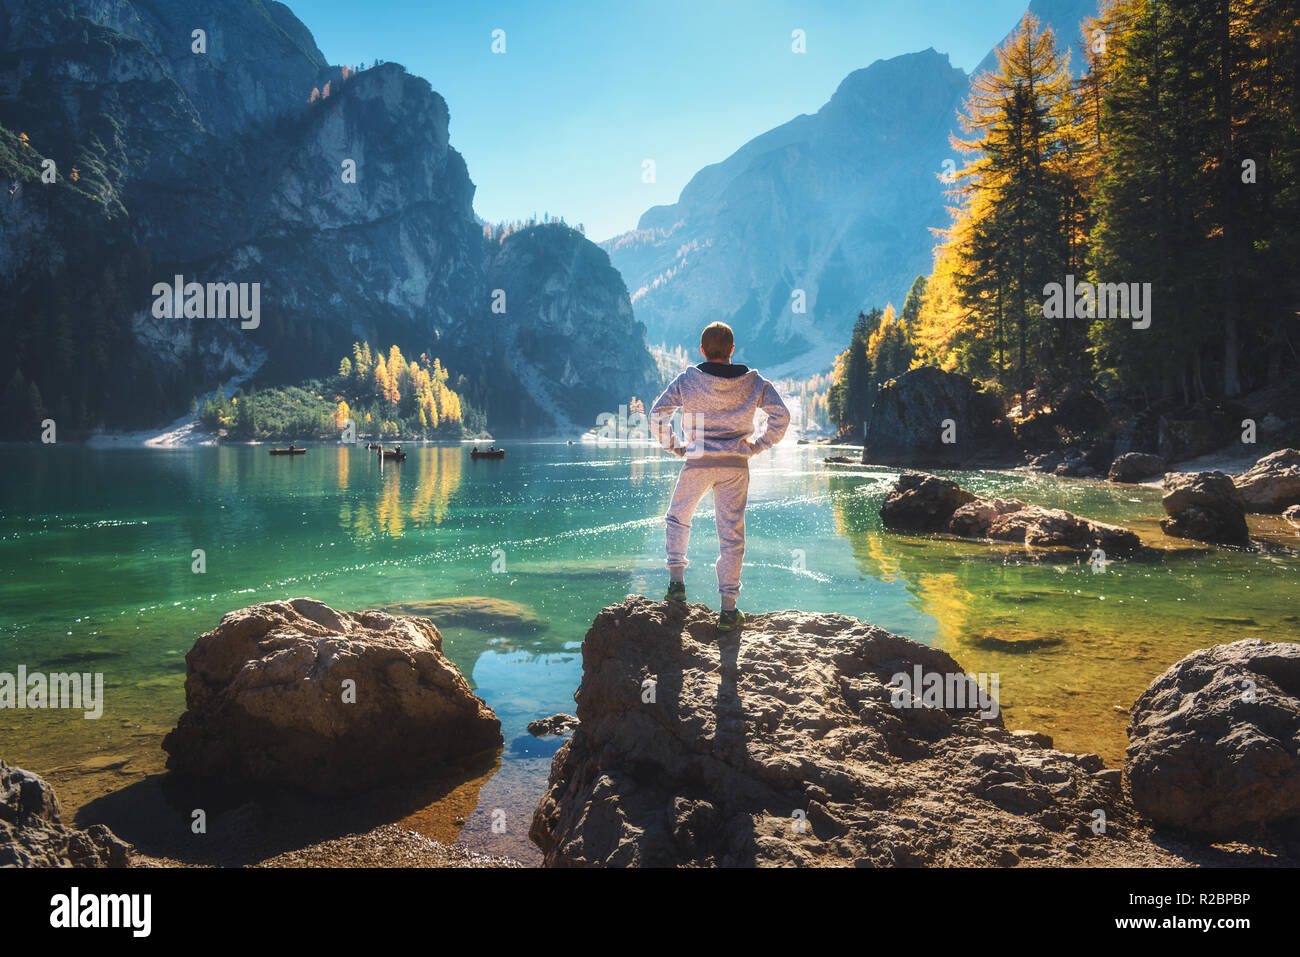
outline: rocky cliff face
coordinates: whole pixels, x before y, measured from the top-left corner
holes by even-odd
[[[600,413],[618,414],[618,407],[634,395],[651,402],[659,384],[653,361],[645,347],[645,326],[635,320],[624,283],[604,252],[570,228],[553,222],[510,234],[495,247],[487,262],[487,287],[505,292],[505,313],[490,316],[488,329],[460,328],[492,344],[492,354],[508,357],[515,376],[507,386],[518,422],[510,421],[507,409],[495,418],[501,425],[526,431],[549,422],[583,428],[594,426]],[[473,342],[465,342],[465,352],[472,352]]]
[[[470,375],[472,400],[487,407],[493,428],[537,430],[587,421],[658,384],[621,280],[597,248],[569,229],[544,230],[489,244],[471,206],[475,190],[461,155],[449,145],[449,106],[425,81],[390,63],[344,77],[325,62],[308,31],[283,4],[240,0],[214,5],[192,0],[161,5],[137,0],[78,0],[72,4],[9,3],[0,19],[0,175],[8,188],[0,197],[1,334],[19,346],[0,366],[1,387],[15,375],[40,384],[47,412],[90,424],[149,425],[176,415],[196,392],[253,369],[268,382],[329,373],[356,337],[439,356],[453,372]],[[260,314],[255,328],[231,319],[156,317],[153,286],[177,275],[189,282],[259,284]],[[615,343],[592,368],[565,368],[593,342]],[[494,315],[489,297],[502,287],[515,308]],[[40,182],[41,160],[58,162],[58,183]],[[192,30],[206,31],[207,52],[193,52]],[[308,101],[329,82],[329,97]]]
[[[712,320],[725,321],[737,328],[739,357],[774,375],[807,375],[825,370],[847,343],[857,312],[893,301],[900,308],[914,277],[931,272],[934,229],[948,224],[944,161],[965,162],[948,141],[957,128],[956,112],[969,92],[969,77],[933,49],[876,62],[847,76],[828,103],[813,115],[802,115],[751,140],[724,161],[701,169],[683,190],[676,204],[648,209],[634,230],[603,243],[633,294],[633,304],[652,341],[685,346],[693,355],[701,327]],[[1096,14],[1096,0],[1034,0],[1029,10],[1055,29],[1061,44],[1076,44],[1081,17]],[[792,309],[795,289],[806,294],[806,313]],[[979,69],[996,66],[992,51]]]

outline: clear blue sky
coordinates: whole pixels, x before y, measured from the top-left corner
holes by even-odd
[[[881,59],[934,46],[967,72],[1014,26],[1028,0],[838,0],[652,0],[512,0],[505,2],[427,0],[287,0],[331,64],[392,61],[427,79],[449,102],[452,145],[464,155],[476,186],[475,211],[490,222],[548,212],[585,225],[588,238],[599,241],[634,227],[641,213],[652,205],[672,203],[698,168],[723,159],[752,137],[799,114],[816,112],[848,73]],[[791,53],[791,33],[798,27],[806,32],[807,53]],[[506,54],[491,53],[493,29],[506,31]],[[656,183],[642,183],[642,160],[656,161]]]

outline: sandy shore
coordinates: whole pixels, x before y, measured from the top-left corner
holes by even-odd
[[[1167,467],[1166,472],[1179,472],[1220,471],[1233,475],[1247,471],[1272,450],[1266,449],[1251,453],[1231,452],[1226,449],[1221,450],[1198,457],[1173,463]],[[1163,486],[1163,475],[1143,481],[1142,485],[1159,488]]]
[[[86,446],[99,449],[110,448],[144,448],[148,449],[185,448],[217,445],[217,438],[211,434],[200,430],[192,417],[187,416],[160,430],[142,430],[130,432],[108,432],[96,434],[86,440]]]

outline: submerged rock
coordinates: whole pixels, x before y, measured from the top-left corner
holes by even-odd
[[[427,618],[396,617],[380,611],[340,612],[307,597],[252,606],[225,615],[215,630],[201,636],[187,655],[186,711],[163,742],[169,769],[204,778],[302,787],[321,794],[353,792],[418,774],[447,761],[502,745],[501,724],[488,706],[474,694],[458,669],[443,656],[441,634]]]
[[[1283,449],[1260,458],[1252,468],[1233,479],[1234,483],[1241,496],[1247,512],[1279,513],[1294,505],[1300,504],[1300,449]]]
[[[392,614],[430,618],[440,628],[464,627],[482,631],[508,633],[534,633],[546,630],[546,623],[530,606],[515,601],[485,596],[465,596],[461,597],[399,603],[385,606],[384,610]]]
[[[1132,706],[1125,772],[1134,805],[1155,821],[1221,839],[1250,838],[1255,827],[1300,816],[1300,645],[1249,639],[1196,651],[1174,664],[1154,681]]]
[[[576,696],[579,727],[554,757],[547,792],[535,812],[530,833],[550,866],[1007,865],[1029,857],[1060,863],[1103,853],[1111,862],[1129,854],[1162,853],[1132,831],[1133,812],[1099,757],[1053,751],[1046,736],[1008,732],[988,698],[978,700],[976,684],[948,654],[845,616],[784,611],[748,616],[740,634],[721,635],[703,605],[676,610],[645,598],[632,596],[599,612],[583,643],[583,677]],[[898,674],[941,676],[956,697],[932,700],[889,686]],[[1105,836],[1090,831],[1096,809],[1106,812]]]
[[[1187,473],[1168,473],[1162,482],[1165,490],[1162,505],[1168,517],[1161,521],[1161,528],[1170,536],[1222,544],[1245,545],[1249,542],[1244,503],[1230,476],[1220,471]]]
[[[1140,537],[1127,529],[1083,518],[1062,510],[1031,506],[1014,499],[982,499],[961,488],[954,482],[924,473],[908,472],[902,475],[879,511],[885,528],[903,531],[942,532],[970,538],[982,538],[1019,543],[1035,547],[1064,547],[1079,550],[1101,549],[1112,554],[1126,554],[1140,548]]]
[[[105,825],[93,825],[83,830],[63,825],[59,801],[50,785],[38,775],[9,765],[0,759],[0,867],[123,867],[131,865],[133,847],[119,839]]]
[[[573,715],[558,713],[549,717],[535,720],[529,723],[527,727],[528,732],[536,737],[549,736],[557,736],[567,734],[575,729],[578,725],[578,719]]]
[[[959,467],[977,461],[993,461],[1010,455],[1014,435],[1004,419],[999,401],[991,394],[980,391],[969,378],[928,366],[912,369],[879,387],[866,431],[862,462],[868,464],[919,467]]]
[[[1165,471],[1166,464],[1164,459],[1157,455],[1140,452],[1128,452],[1115,458],[1110,466],[1107,477],[1108,481],[1119,483],[1137,483],[1144,479],[1161,474]]]

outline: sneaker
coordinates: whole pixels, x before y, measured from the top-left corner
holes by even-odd
[[[744,617],[742,613],[737,609],[720,611],[718,623],[718,629],[722,631],[731,631],[739,629],[743,623]]]
[[[664,599],[665,602],[675,602],[685,604],[687,600],[684,582],[678,581],[670,581],[669,587]]]

